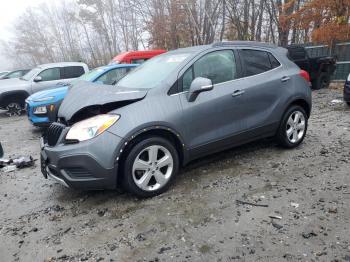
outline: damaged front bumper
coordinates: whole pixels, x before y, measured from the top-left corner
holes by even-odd
[[[45,178],[51,178],[67,187],[84,190],[116,189],[117,185],[118,166],[117,159],[120,148],[122,145],[122,138],[121,138],[107,131],[102,134],[90,140],[78,143],[70,144],[65,144],[62,138],[66,132],[63,133],[55,146],[49,146],[43,137],[40,141],[41,147],[41,170]]]

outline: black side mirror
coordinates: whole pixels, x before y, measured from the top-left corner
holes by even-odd
[[[211,80],[207,78],[199,77],[198,77],[194,79],[191,84],[188,95],[188,101],[191,102],[195,101],[198,95],[202,92],[204,92],[209,91],[213,89],[213,85]]]
[[[0,141],[0,158],[2,158],[4,154],[4,152]]]

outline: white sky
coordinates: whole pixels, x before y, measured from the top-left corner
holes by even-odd
[[[45,0],[42,0],[0,0],[0,40],[6,40],[11,38],[11,27],[14,20],[22,14],[27,7],[32,6],[36,6]],[[8,61],[3,58],[0,49],[0,70],[6,70],[10,66]],[[54,1],[52,0],[46,0],[47,1]]]

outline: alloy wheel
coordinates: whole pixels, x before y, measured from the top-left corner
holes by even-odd
[[[294,143],[298,143],[303,137],[305,132],[306,124],[305,118],[302,112],[298,111],[294,111],[290,116],[288,119],[286,126],[286,134],[289,141],[294,144]]]
[[[20,116],[22,113],[22,108],[20,104],[14,102],[9,104],[8,104],[6,108],[5,109],[7,110],[6,115],[9,116],[17,116],[15,115]]]
[[[132,173],[133,179],[136,185],[141,189],[145,191],[154,191],[159,189],[166,185],[170,179],[172,175],[174,166],[174,160],[169,150],[162,146],[158,145],[153,145],[147,147],[141,151],[135,159],[133,165],[132,169]]]

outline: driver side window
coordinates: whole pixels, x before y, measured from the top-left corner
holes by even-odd
[[[195,62],[183,75],[181,80],[182,84],[182,91],[188,91],[193,80],[197,77],[203,77],[208,78],[212,80],[213,84],[217,84],[235,79],[237,74],[236,64],[234,54],[232,50],[224,50],[220,51],[215,51],[207,54],[202,57]]]
[[[42,79],[42,81],[52,81],[59,80],[60,78],[60,68],[51,68],[43,71],[37,76],[40,76]]]

